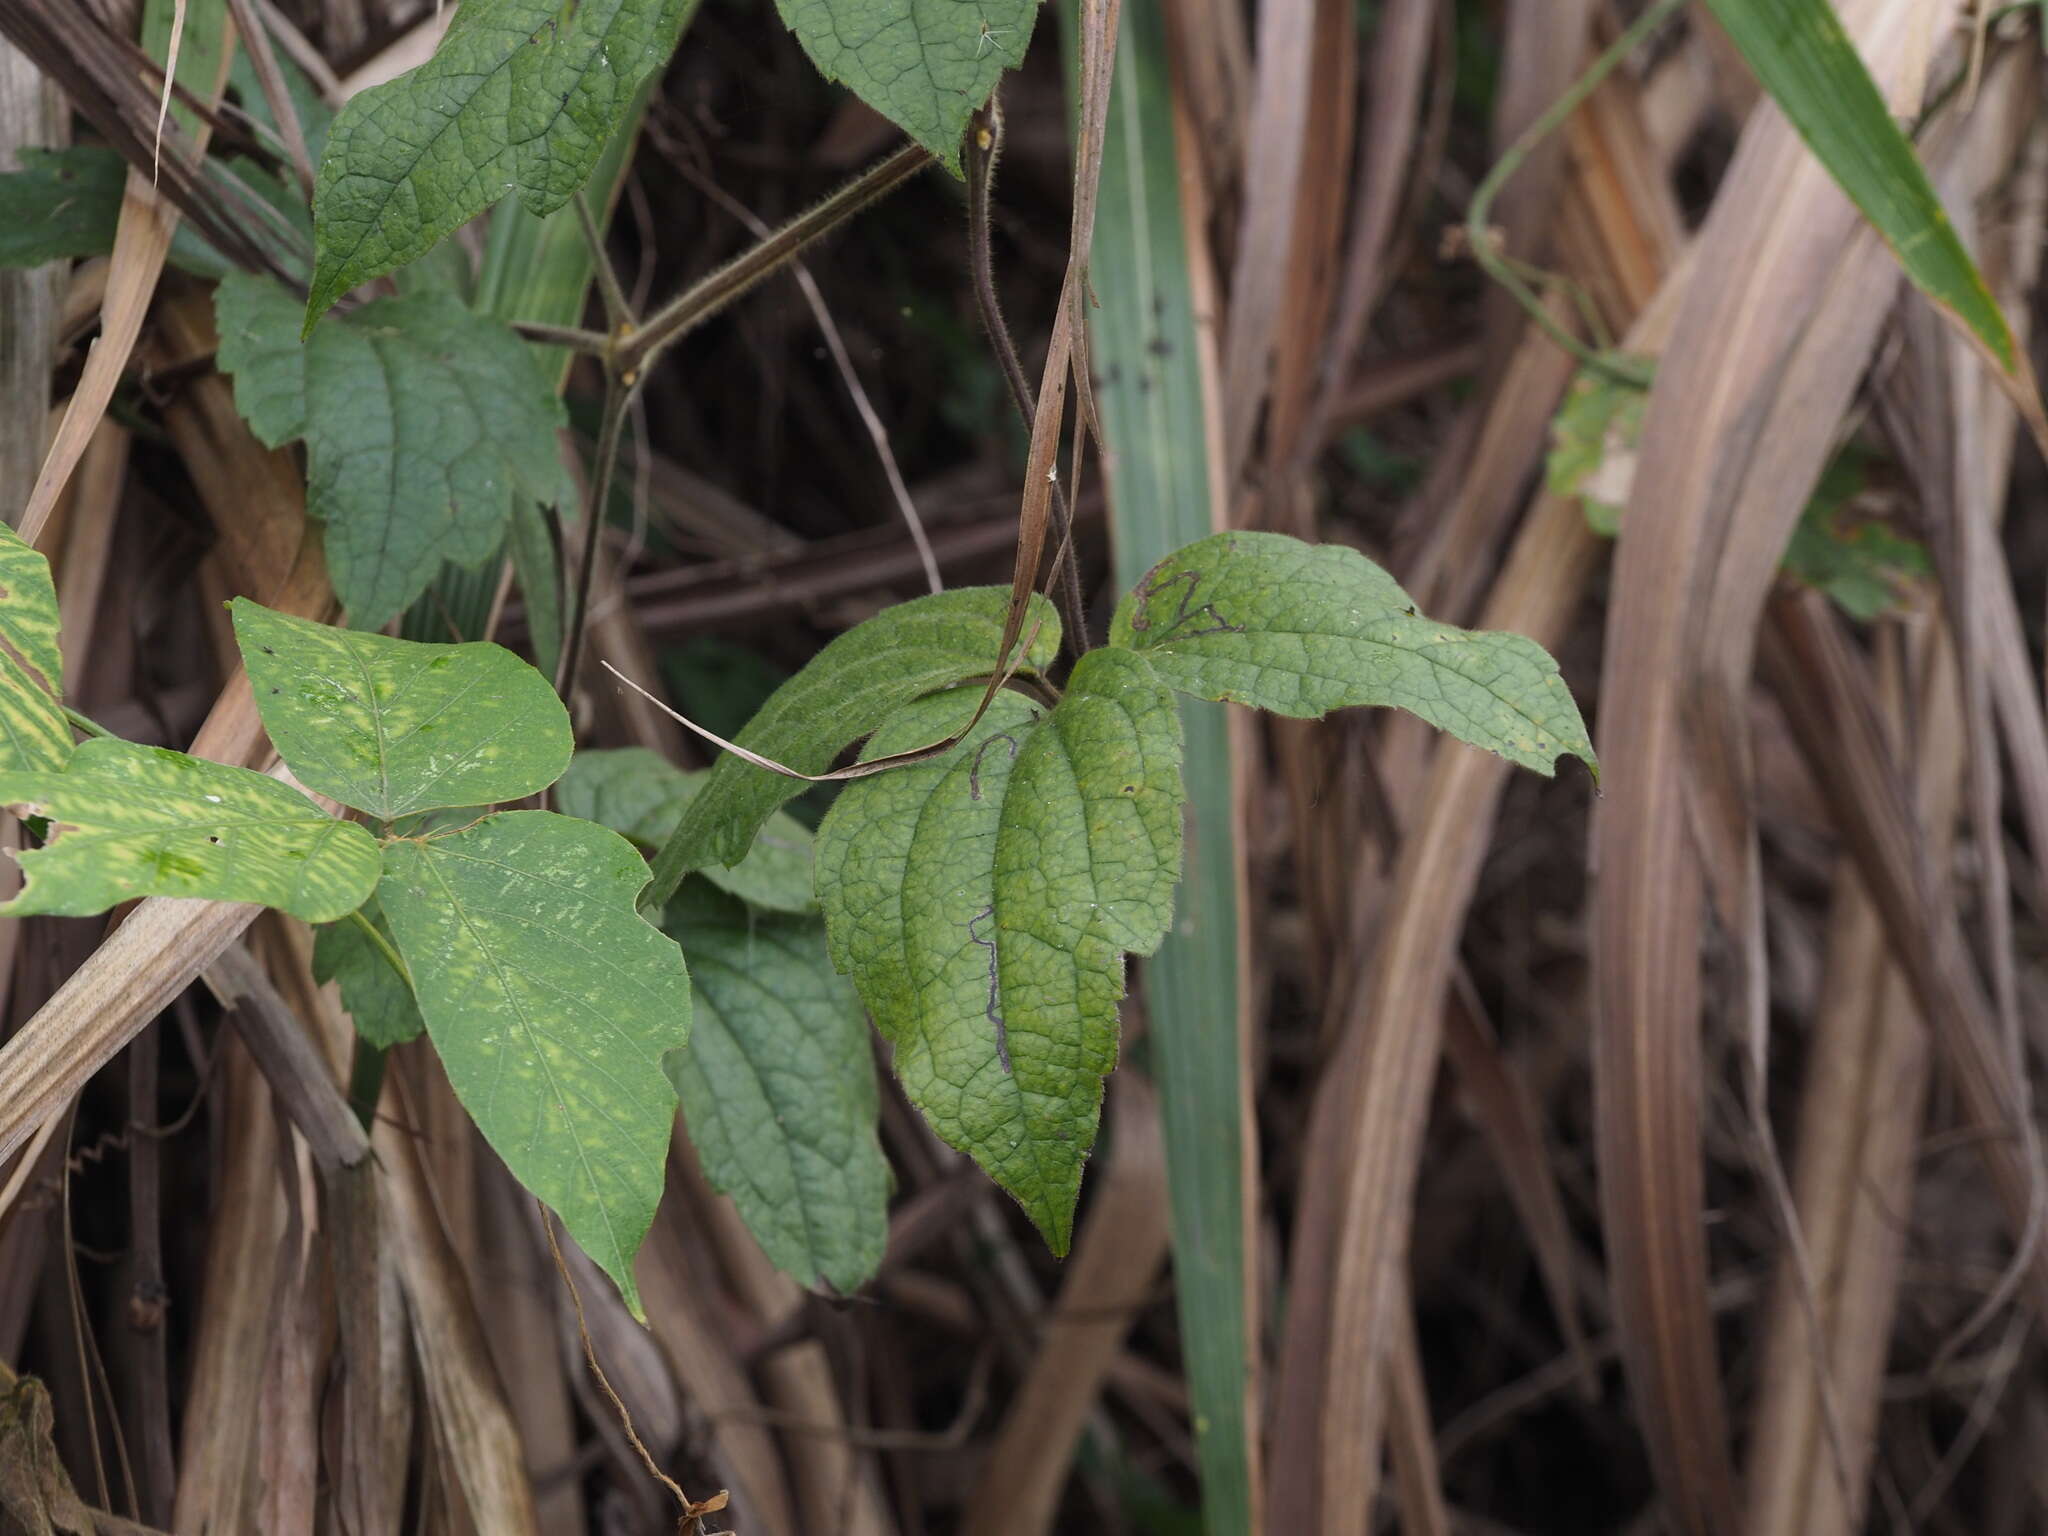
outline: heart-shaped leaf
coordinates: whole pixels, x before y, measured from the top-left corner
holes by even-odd
[[[536,793],[561,775],[574,748],[569,716],[545,678],[512,653],[492,644],[430,645],[337,628],[278,613],[240,597],[230,604],[236,634],[263,722],[279,752],[305,785],[386,822],[437,808],[495,804]]]
[[[1140,657],[1106,649],[1084,657],[1051,715],[1017,694],[1004,692],[961,744],[943,757],[851,784],[828,814],[818,836],[818,886],[835,962],[852,976],[878,1027],[895,1045],[894,1067],[908,1095],[947,1142],[969,1153],[1022,1203],[1056,1254],[1066,1253],[1083,1166],[1095,1139],[1104,1076],[1115,1065],[1126,951],[1149,952],[1165,934],[1180,868],[1180,726],[1173,698]],[[913,702],[876,733],[867,751],[879,756],[958,727],[980,695],[965,689]]]

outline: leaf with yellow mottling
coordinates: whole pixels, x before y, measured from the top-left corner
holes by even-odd
[[[393,937],[413,976],[419,1009],[458,1098],[520,1182],[558,1213],[570,1234],[614,1280],[637,1317],[641,1310],[631,1266],[659,1201],[677,1098],[661,1059],[687,1041],[692,1009],[690,980],[680,949],[635,911],[648,869],[631,842],[605,829],[570,817],[531,811],[493,815],[454,835],[389,842],[378,896]]]
[[[0,769],[60,769],[69,758],[75,742],[60,701],[62,687],[58,605],[47,560],[10,528],[0,523]]]
[[[237,636],[263,721],[280,754],[306,786],[386,821],[438,808],[496,804],[539,792],[561,776],[573,746],[569,716],[545,678],[510,652],[491,644],[429,645],[332,627],[278,613],[240,597],[230,604]]]
[[[314,922],[334,920],[359,907],[378,879],[378,847],[362,828],[333,818],[294,788],[249,770],[106,737],[80,744],[63,771],[0,772],[0,801],[49,818],[56,836],[48,847],[19,855],[27,883],[21,895],[0,910],[9,915],[91,916],[129,899],[157,896],[260,903]]]

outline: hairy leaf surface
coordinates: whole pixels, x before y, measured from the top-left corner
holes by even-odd
[[[416,1038],[424,1028],[412,990],[381,950],[351,920],[321,926],[315,941],[313,972],[317,982],[338,984],[343,1005],[364,1042],[383,1049]],[[373,924],[388,942],[393,942],[388,924],[374,895],[360,909],[363,918]]]
[[[1008,588],[980,587],[951,590],[893,606],[832,640],[799,673],[777,688],[735,740],[742,747],[805,773],[823,773],[844,749],[874,730],[895,711],[920,696],[994,670],[1009,596]],[[678,831],[690,869],[733,864],[745,856],[769,814],[805,789],[804,782],[770,772],[727,753],[716,763],[706,786],[685,812]],[[1059,623],[1050,603],[1036,595],[1023,634],[1036,637],[1022,654],[1021,671],[1041,670],[1059,653]],[[901,751],[944,738],[941,732],[920,742],[901,742]]]
[[[1155,566],[1117,609],[1109,640],[1145,654],[1167,685],[1201,698],[1231,701],[1298,718],[1316,718],[1335,708],[1368,705],[1400,707],[1470,743],[1548,776],[1562,753],[1596,764],[1579,711],[1551,658],[1533,642],[1514,634],[1468,631],[1424,619],[1391,576],[1347,546],[1307,544],[1280,534],[1236,531],[1197,541]]]
[[[1036,18],[1039,0],[776,0],[783,18],[824,76],[843,83],[877,111],[898,124],[959,175],[959,146],[970,115],[987,101],[1003,71],[1021,62]]]
[[[110,738],[80,743],[63,771],[0,772],[0,801],[50,818],[54,839],[47,848],[20,854],[27,887],[4,911],[10,915],[92,915],[129,899],[163,896],[265,904],[310,921],[330,921],[355,909],[374,889],[378,874],[377,844],[361,827],[335,819],[290,786],[253,771]]]
[[[851,985],[832,970],[820,919],[753,912],[734,898],[691,879],[670,904],[664,926],[683,946],[694,986],[695,1008],[690,1048],[664,1056],[664,1065],[681,1098],[685,1124],[712,1187],[730,1196],[771,1261],[807,1285],[822,1280],[850,1292],[874,1274],[884,1252],[889,1174],[876,1134],[878,1099],[865,1013]]]
[[[314,199],[318,253],[305,327],[353,287],[411,261],[510,191],[536,216],[555,212],[583,185],[642,81],[672,53],[689,7],[684,0],[586,0],[572,9],[555,0],[464,0],[431,61],[351,100],[335,120],[320,167]]]
[[[1150,951],[1165,933],[1180,865],[1180,732],[1173,698],[1135,654],[1100,651],[1085,657],[1052,715],[1006,691],[960,746],[939,759],[852,783],[820,828],[818,885],[835,963],[850,975],[895,1052],[894,1066],[909,1096],[945,1140],[970,1154],[1021,1202],[1057,1254],[1067,1251],[1082,1170],[1096,1134],[1104,1075],[1115,1066],[1125,949]],[[869,753],[883,755],[958,727],[979,695],[963,689],[908,705],[873,737]]]
[[[59,611],[48,561],[11,528],[0,523],[0,769],[61,769],[73,753],[73,734],[61,704],[62,676]]]
[[[708,771],[686,772],[645,747],[577,752],[557,788],[555,802],[560,812],[602,823],[650,851],[665,842],[710,775]],[[747,855],[733,867],[713,865],[701,872],[713,884],[755,907],[789,913],[814,912],[811,832],[787,813],[775,812],[768,819]]]
[[[641,1313],[631,1265],[658,1204],[677,1096],[662,1068],[663,1054],[686,1044],[691,1016],[690,980],[678,946],[639,916],[634,903],[648,873],[641,857],[625,839],[589,823],[542,811],[494,815],[452,836],[387,844],[379,899],[416,984],[419,1009],[457,1096],[518,1180],[558,1213],[570,1234],[615,1281],[637,1317]]]
[[[514,654],[493,644],[430,645],[333,627],[271,611],[243,597],[230,603],[237,638],[263,720],[279,752],[305,785],[387,822],[436,808],[487,805],[536,793],[562,775],[574,746],[568,714],[546,680]]]
[[[308,511],[326,523],[324,549],[335,588],[356,627],[378,629],[426,589],[445,562],[472,565],[498,553],[514,491],[548,502],[563,495],[555,433],[564,421],[562,406],[524,343],[506,326],[470,310],[452,293],[430,289],[372,303],[299,342],[295,301],[282,287],[256,277],[232,273],[216,291],[220,367],[234,375],[237,407],[263,442],[275,448],[303,437],[307,446]]]

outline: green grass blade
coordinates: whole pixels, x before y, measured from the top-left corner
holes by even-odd
[[[2020,367],[2013,336],[1993,296],[1950,223],[1908,138],[1897,123],[1828,0],[1707,0],[1710,7],[1766,89],[1831,175],[1890,245],[1910,280],[1962,324],[2009,375]]]
[[[1196,1423],[1205,1525],[1216,1536],[1254,1531],[1255,1426],[1251,1414],[1255,1330],[1247,1294],[1244,1084],[1239,1024],[1238,883],[1233,774],[1225,705],[1183,703],[1190,836],[1172,932],[1143,969],[1152,1056],[1162,1095],[1182,1349]],[[1114,452],[1107,459],[1118,587],[1127,591],[1167,553],[1211,533],[1211,489],[1202,448],[1207,432],[1179,186],[1162,0],[1131,0],[1124,10],[1103,167],[1090,279],[1100,305],[1090,312],[1098,405]]]

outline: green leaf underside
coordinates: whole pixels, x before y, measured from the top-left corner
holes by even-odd
[[[558,0],[465,0],[430,62],[352,99],[334,121],[315,187],[318,263],[304,322],[307,327],[350,288],[413,260],[510,191],[536,216],[561,208],[583,184],[645,77],[665,62],[676,45],[685,10],[682,0],[585,0],[571,11]]]
[[[824,76],[843,83],[875,110],[892,120],[959,174],[959,148],[970,115],[987,101],[1002,73],[1023,59],[1038,11],[1038,0],[776,0],[781,16]]]
[[[0,771],[23,769],[60,770],[73,754],[73,735],[59,698],[62,689],[59,612],[48,561],[9,527],[0,523]]]
[[[378,629],[426,589],[445,562],[471,566],[498,553],[514,493],[549,502],[563,495],[556,436],[564,411],[525,344],[504,325],[469,310],[454,294],[430,289],[372,303],[299,342],[297,302],[282,287],[261,278],[231,273],[216,291],[220,367],[234,376],[237,407],[263,442],[275,448],[303,437],[307,447],[308,511],[324,523],[324,549],[335,588],[356,627]]]
[[[387,958],[352,920],[323,926],[316,937],[313,959],[313,974],[317,982],[338,984],[344,1009],[349,1013],[359,1036],[372,1047],[385,1048],[416,1038],[424,1028],[412,991]],[[392,943],[389,925],[373,895],[361,908],[361,915]]]
[[[539,792],[562,774],[574,747],[568,714],[546,680],[517,656],[493,644],[429,645],[327,626],[284,615],[239,597],[230,604],[236,633],[262,719],[280,754],[306,786],[387,822],[430,809],[493,804]]]
[[[50,818],[55,836],[49,847],[19,855],[28,885],[4,913],[79,916],[100,913],[125,900],[159,896],[260,903],[311,921],[330,921],[355,909],[376,885],[378,866],[377,844],[360,826],[336,820],[293,788],[256,772],[109,738],[80,743],[63,772],[0,772],[0,801]]]
[[[660,1064],[664,1053],[686,1044],[691,1016],[690,982],[680,949],[634,911],[648,871],[627,840],[593,824],[545,812],[509,812],[447,837],[387,844],[379,899],[417,986],[419,1009],[457,1097],[518,1180],[558,1213],[570,1234],[614,1280],[637,1317],[642,1315],[631,1266],[658,1204],[677,1097]]]
[[[1095,1139],[1104,1075],[1115,1066],[1125,949],[1149,953],[1167,930],[1180,863],[1179,723],[1172,697],[1136,655],[1102,650],[1084,658],[1051,717],[1017,694],[1003,692],[961,746],[939,759],[851,784],[820,829],[818,886],[836,964],[851,975],[882,1032],[895,1046],[894,1067],[909,1096],[945,1141],[969,1153],[1022,1204],[1057,1255],[1067,1252],[1083,1166]],[[979,695],[967,688],[912,703],[875,734],[868,753],[881,756],[958,727]]]
[[[577,752],[555,792],[555,805],[562,813],[598,822],[650,850],[659,848],[673,832],[684,811],[709,779],[708,771],[685,772],[645,747]],[[745,858],[731,867],[714,865],[700,872],[714,885],[756,907],[787,913],[815,912],[811,832],[784,812],[775,812],[768,819]]]
[[[1709,0],[1709,5],[1762,84],[1823,165],[1890,246],[1910,280],[1961,321],[2008,374],[2017,366],[2014,341],[2004,316],[1950,222],[1908,138],[1900,128],[1829,0]]]
[[[1573,754],[1593,768],[1596,759],[1577,708],[1552,659],[1530,640],[1509,633],[1467,631],[1423,619],[1389,574],[1343,545],[1310,545],[1278,533],[1235,532],[1200,540],[1158,564],[1119,606],[1111,627],[1110,642],[1142,652],[1169,686],[1202,698],[1227,700],[1298,718],[1315,718],[1342,706],[1397,706],[1469,743],[1548,776],[1558,755]]]
[[[852,987],[829,964],[819,918],[752,913],[734,898],[691,879],[670,904],[664,926],[683,945],[694,987],[695,1007],[690,1047],[664,1056],[664,1066],[681,1099],[685,1125],[713,1188],[730,1196],[771,1261],[807,1285],[822,1279],[844,1293],[872,1277],[884,1253],[889,1172],[876,1136],[877,1091],[864,1011]]]
[[[746,749],[805,773],[824,773],[847,747],[874,730],[895,711],[920,696],[994,671],[1009,597],[1007,587],[959,588],[890,607],[826,644],[802,671],[778,687],[735,740]],[[803,791],[806,784],[725,754],[718,760],[704,789],[686,810],[677,833],[684,841],[685,869],[734,864],[745,856],[769,814]],[[1059,653],[1059,623],[1050,602],[1035,594],[1021,636],[1036,634],[1022,660],[1021,671],[1042,670]],[[908,751],[943,738],[944,732],[900,747]]]

